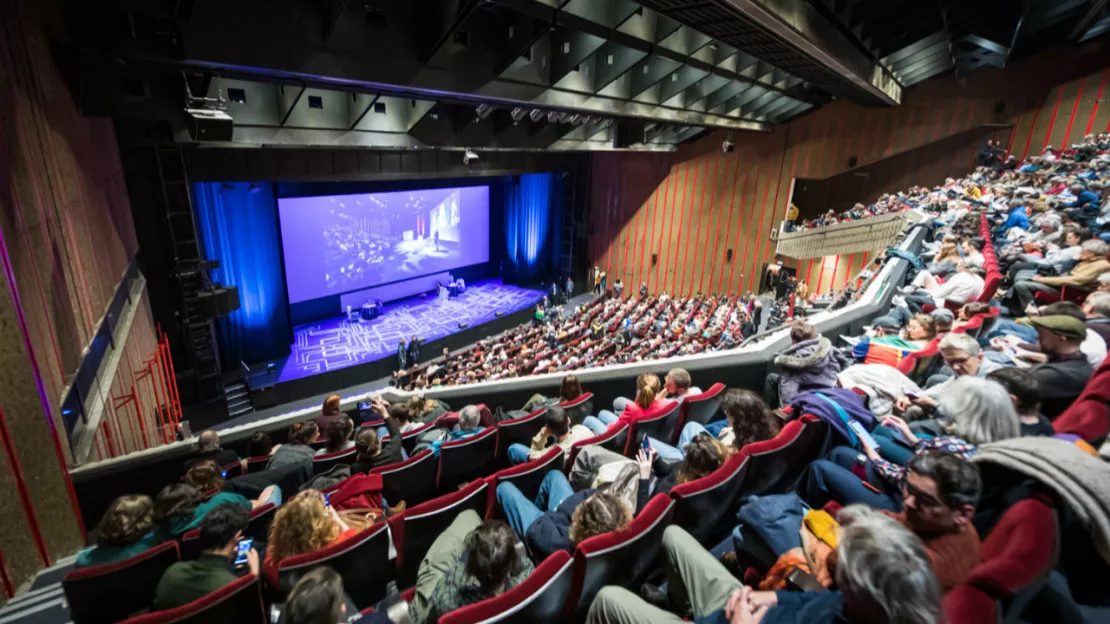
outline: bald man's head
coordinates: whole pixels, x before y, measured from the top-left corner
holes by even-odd
[[[209,450],[218,449],[220,442],[218,434],[213,431],[209,430],[203,432],[200,434],[198,443],[200,450]]]

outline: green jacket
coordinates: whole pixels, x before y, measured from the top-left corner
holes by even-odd
[[[219,555],[203,554],[196,560],[173,563],[166,571],[157,586],[153,606],[154,611],[176,608],[197,600],[235,581],[238,577],[233,571],[231,563],[227,558]]]

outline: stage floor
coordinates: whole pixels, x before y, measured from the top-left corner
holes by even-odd
[[[545,295],[543,291],[503,283],[499,279],[468,284],[466,291],[457,297],[442,301],[433,296],[409,298],[387,304],[383,315],[374,320],[351,323],[343,316],[295,327],[291,353],[284,363],[277,379],[278,383],[289,381],[395,356],[398,343],[403,338],[407,341],[414,335],[419,336],[422,342],[430,342],[461,331],[457,324],[464,322],[471,328],[494,320],[498,311],[508,315],[533,305]]]

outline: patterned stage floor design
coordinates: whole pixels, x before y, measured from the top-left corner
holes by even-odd
[[[282,368],[278,381],[282,382],[395,356],[397,344],[402,337],[407,341],[415,334],[423,341],[429,342],[460,331],[458,325],[461,321],[472,327],[494,320],[497,311],[509,314],[533,305],[543,297],[543,292],[493,280],[474,283],[461,296],[443,301],[430,296],[424,299],[418,297],[388,304],[384,315],[375,320],[350,323],[342,316],[294,328],[294,343],[289,357]]]

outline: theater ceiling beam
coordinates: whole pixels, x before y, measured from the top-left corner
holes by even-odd
[[[1092,0],[1086,10],[1069,33],[1068,38],[1070,41],[1077,42],[1083,40],[1088,32],[1099,16],[1107,6],[1108,0]]]

